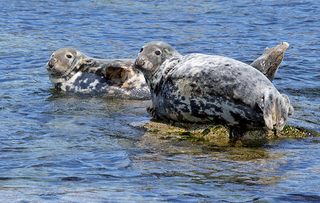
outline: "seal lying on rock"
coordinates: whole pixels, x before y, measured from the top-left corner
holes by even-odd
[[[64,48],[56,51],[52,55],[46,66],[47,70],[48,70],[50,79],[54,87],[64,91],[77,92],[97,92],[115,96],[119,98],[140,99],[150,99],[150,92],[144,78],[143,74],[139,71],[132,68],[133,59],[106,60],[98,59],[89,57],[77,50],[72,48]]]
[[[293,113],[293,109],[287,96],[279,93],[268,78],[259,71],[253,67],[236,60],[220,56],[200,54],[191,54],[184,56],[180,55],[174,48],[165,42],[156,41],[149,43],[141,48],[140,52],[134,63],[134,67],[141,71],[144,75],[151,93],[152,103],[151,111],[153,116],[160,119],[170,120],[182,122],[188,122],[222,124],[230,127],[230,137],[240,138],[245,131],[258,128],[266,128],[270,130],[274,128],[278,131],[282,130],[287,120],[287,117]]]

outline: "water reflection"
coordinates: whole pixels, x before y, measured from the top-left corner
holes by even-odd
[[[53,51],[66,46],[74,47],[91,56],[101,58],[135,58],[141,46],[152,40],[163,40],[173,45],[181,54],[202,53],[222,55],[249,63],[261,55],[264,48],[274,46],[282,41],[288,41],[290,46],[274,81],[275,85],[280,92],[288,94],[296,111],[288,122],[319,130],[319,72],[318,68],[319,22],[319,1],[271,1],[265,2],[243,1],[125,1],[88,0],[70,1],[9,1],[1,8],[0,55],[0,123],[1,127],[0,148],[0,199],[15,202],[35,201],[40,202],[162,202],[204,202],[217,201],[232,202],[319,201],[320,181],[319,138],[273,140],[245,143],[233,146],[226,142],[215,142],[193,139],[178,139],[154,132],[146,132],[129,124],[135,122],[143,122],[151,119],[144,109],[150,105],[150,101],[132,101],[52,91],[45,65]]]
[[[159,179],[171,179],[176,182],[187,184],[210,184],[222,186],[226,184],[234,184],[246,186],[269,186],[278,184],[281,179],[286,178],[276,173],[282,164],[286,164],[286,160],[283,160],[284,154],[280,152],[276,153],[264,147],[264,144],[269,142],[265,140],[256,144],[254,141],[247,141],[247,145],[251,145],[251,147],[240,146],[236,147],[224,140],[219,143],[216,141],[211,143],[202,141],[178,140],[173,138],[169,139],[163,139],[163,136],[153,132],[146,132],[135,145],[147,153],[138,155],[132,158],[135,166],[143,169],[150,175],[156,176]],[[235,188],[230,185],[230,189]]]

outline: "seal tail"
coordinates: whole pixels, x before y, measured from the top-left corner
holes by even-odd
[[[287,121],[288,116],[289,116],[293,114],[293,107],[290,105],[290,101],[287,95],[283,94],[279,94],[278,92],[270,92],[270,90],[266,90],[263,95],[263,99],[262,100],[257,102],[258,106],[260,107],[263,112],[263,115],[266,127],[270,130],[271,130],[275,127],[276,131],[281,131],[285,125]]]

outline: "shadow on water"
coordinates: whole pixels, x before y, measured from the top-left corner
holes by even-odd
[[[147,106],[151,105],[151,101],[118,99],[110,96],[93,93],[88,94],[64,92],[56,89],[50,89],[51,96],[47,97],[48,106],[47,111],[42,113],[52,117],[61,116],[64,120],[69,118],[71,122],[75,123],[82,128],[88,126],[93,132],[98,131],[102,132],[106,131],[108,136],[125,137],[129,139],[137,139],[136,136],[140,136],[142,132],[136,130],[129,126],[129,123],[134,121],[139,122],[148,119],[148,115],[145,111]],[[74,131],[74,128],[70,129]]]
[[[199,191],[193,187],[184,191],[184,195],[200,195],[211,197],[217,195],[213,191],[215,187],[229,187],[229,192],[241,190],[249,192],[252,188],[244,188],[254,186],[265,187],[278,184],[285,177],[276,173],[282,164],[286,164],[283,153],[274,153],[263,146],[267,141],[256,143],[251,141],[249,146],[235,146],[231,145],[226,142],[208,142],[189,140],[164,139],[156,133],[146,133],[135,145],[146,153],[137,154],[131,158],[135,166],[143,169],[143,174],[156,177],[159,184],[172,184],[171,181],[175,181],[174,185],[180,185],[190,186],[194,184],[206,185],[208,191]]]
[[[178,138],[173,135],[164,135],[166,136],[160,134],[147,132],[140,139],[137,145],[145,150],[149,153],[162,153],[171,156],[177,154],[191,154],[195,155],[206,154],[216,154],[217,158],[221,157],[220,158],[238,161],[242,161],[258,159],[270,158],[268,151],[263,146],[268,143],[268,139],[250,140],[244,140],[240,141],[235,144],[230,142],[227,138],[225,139],[215,139],[211,141],[205,141],[202,139],[192,137],[178,136]]]

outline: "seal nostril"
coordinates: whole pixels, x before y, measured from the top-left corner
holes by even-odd
[[[144,60],[140,60],[139,62],[139,66],[143,66],[145,64]]]
[[[145,63],[143,59],[137,59],[135,62],[135,66],[137,66],[142,67]]]
[[[48,63],[48,66],[51,68],[53,68],[56,62],[57,61],[53,58],[51,58]]]

